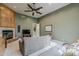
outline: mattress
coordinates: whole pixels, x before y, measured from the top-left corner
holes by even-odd
[[[60,56],[64,53],[61,51],[62,46],[63,48],[62,44],[65,43],[57,40],[52,40],[51,43],[51,45],[46,47],[45,48],[38,51],[34,53],[29,55],[30,56]]]
[[[42,53],[38,56],[61,56],[64,52],[61,51],[61,48],[64,46],[61,44],[65,43],[57,40],[53,40],[51,41],[57,43],[57,45],[51,48],[43,53]]]
[[[54,48],[51,48],[43,53],[38,56],[61,56],[61,54],[59,53],[57,48],[56,47],[52,47]]]

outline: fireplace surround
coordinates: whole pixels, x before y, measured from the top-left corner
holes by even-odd
[[[13,37],[13,30],[2,30],[2,37],[8,40],[8,39],[12,39]]]

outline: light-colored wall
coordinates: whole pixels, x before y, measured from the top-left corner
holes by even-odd
[[[59,40],[67,42],[71,42],[70,43],[77,39],[79,36],[79,4],[71,4],[67,6],[65,6],[65,7],[58,10],[46,16],[39,19],[39,22],[41,26],[40,25],[41,29],[40,27],[41,31],[40,29],[41,33],[40,31],[41,35],[46,35],[50,32],[45,32],[45,26],[47,25],[51,25],[52,23],[53,27],[52,32],[53,30],[52,34],[53,38]]]
[[[31,31],[31,35],[32,33],[32,24],[37,22],[37,19],[26,16],[20,14],[16,14],[16,25],[20,25],[21,27],[21,32],[19,34],[17,31],[17,26],[16,29],[16,35],[20,35],[20,37],[22,33],[22,29],[30,29]]]

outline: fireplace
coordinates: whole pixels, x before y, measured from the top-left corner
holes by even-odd
[[[2,33],[2,37],[8,40],[8,39],[12,39],[13,37],[13,30],[3,30]]]

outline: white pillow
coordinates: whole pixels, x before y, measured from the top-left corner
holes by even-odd
[[[47,35],[43,36],[38,37],[38,39],[47,39],[51,40],[51,36]]]

